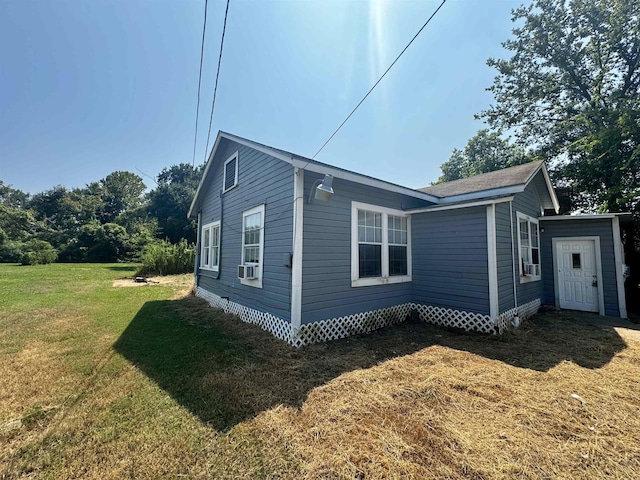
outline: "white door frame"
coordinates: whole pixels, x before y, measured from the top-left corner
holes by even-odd
[[[598,303],[599,314],[605,316],[603,291],[602,270],[602,265],[600,243],[600,236],[581,236],[579,237],[552,237],[552,244],[554,277],[555,304],[559,309],[560,303],[558,271],[557,244],[559,242],[584,241],[594,241],[596,264]]]

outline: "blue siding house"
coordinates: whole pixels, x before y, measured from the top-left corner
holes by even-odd
[[[228,133],[219,132],[188,215],[198,220],[198,246],[195,269],[196,293],[214,306],[238,315],[243,321],[254,323],[295,346],[340,338],[403,321],[411,312],[427,322],[496,334],[534,314],[542,304],[626,317],[622,273],[623,265],[618,215],[557,216],[558,202],[543,161],[419,189],[412,189],[328,165]]]

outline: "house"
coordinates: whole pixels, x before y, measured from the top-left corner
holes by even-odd
[[[238,315],[244,321],[254,323],[295,346],[340,338],[403,321],[412,311],[426,322],[497,334],[535,313],[542,304],[626,317],[619,215],[558,216],[558,201],[543,162],[534,162],[465,179],[418,189],[408,188],[315,161],[224,132],[219,132],[188,215],[198,220],[198,251],[195,268],[196,293],[213,305]]]

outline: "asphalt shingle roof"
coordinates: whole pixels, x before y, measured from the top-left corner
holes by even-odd
[[[440,198],[445,197],[477,192],[499,188],[526,184],[531,177],[542,163],[542,161],[537,161],[524,164],[466,178],[449,182],[434,185],[417,189],[420,191]]]

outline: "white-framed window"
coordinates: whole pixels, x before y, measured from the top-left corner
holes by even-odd
[[[247,285],[262,288],[264,245],[264,225],[265,205],[263,204],[243,212],[242,225],[242,250],[241,265],[245,265],[254,266],[255,278],[251,279],[240,279],[241,283]]]
[[[220,222],[218,221],[204,225],[202,229],[200,263],[200,268],[209,270],[218,271],[219,267],[220,247]]]
[[[520,282],[523,283],[540,280],[541,276],[540,251],[540,240],[538,220],[527,215],[517,212],[518,237],[519,266]]]
[[[226,192],[237,186],[238,182],[238,152],[236,152],[224,162],[223,175],[223,192]]]
[[[351,217],[352,237],[351,257],[352,287],[405,282],[411,281],[411,225],[410,218],[403,211],[357,202],[352,202],[352,213]]]

